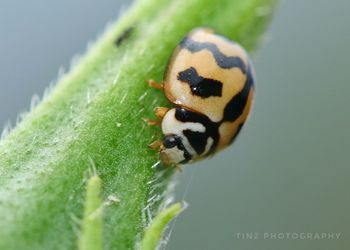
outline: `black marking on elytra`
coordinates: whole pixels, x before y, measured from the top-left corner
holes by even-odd
[[[188,152],[184,145],[183,145],[181,137],[178,136],[173,134],[169,134],[164,137],[163,144],[165,148],[172,148],[176,146],[179,150],[183,151],[185,160],[181,161],[180,164],[184,164],[191,160],[192,159],[192,155]]]
[[[207,143],[207,139],[203,134],[202,132],[194,131],[187,129],[188,130],[183,130],[183,133],[187,138],[192,147],[194,148],[198,155],[201,155],[205,150],[206,145]]]
[[[190,87],[192,94],[203,98],[207,98],[212,96],[216,96],[220,97],[222,94],[222,88],[223,84],[219,81],[213,79],[205,78],[201,76],[199,76],[195,68],[191,67],[187,69],[178,73],[177,79],[188,84]]]
[[[219,141],[219,133],[218,129],[219,127],[219,123],[214,122],[210,120],[207,116],[199,113],[194,112],[182,107],[176,107],[175,116],[176,119],[182,122],[201,123],[205,128],[205,132],[196,132],[195,137],[193,133],[185,132],[184,133],[191,145],[196,151],[199,155],[205,151],[198,147],[199,144],[206,146],[207,144],[207,140],[210,136],[213,140],[213,144],[206,155],[207,156],[214,152],[216,148]]]
[[[242,114],[245,107],[247,103],[250,90],[254,85],[254,80],[250,67],[248,67],[247,74],[246,82],[245,83],[242,90],[231,99],[226,106],[224,110],[224,116],[222,120],[222,122],[228,121],[232,122],[234,121]]]
[[[180,43],[181,47],[188,50],[193,53],[206,49],[210,51],[215,59],[218,66],[224,69],[238,68],[243,72],[241,73],[245,74],[247,70],[247,68],[245,64],[240,57],[234,56],[227,56],[221,52],[218,48],[216,44],[209,42],[198,42],[188,37],[185,37]]]
[[[116,46],[118,46],[118,47],[129,38],[132,32],[134,31],[135,27],[136,26],[131,26],[129,27],[122,32],[115,41]]]

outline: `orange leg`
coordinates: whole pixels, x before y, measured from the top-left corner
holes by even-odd
[[[161,125],[161,121],[159,120],[154,120],[146,118],[142,118],[143,121],[147,123],[147,125],[154,126],[159,126]]]
[[[152,79],[148,79],[150,80],[147,80],[147,82],[149,86],[154,88],[156,89],[163,90],[163,84],[161,83],[159,83]]]
[[[161,140],[157,140],[148,145],[149,148],[153,150],[157,150],[161,147],[162,143],[162,142]]]
[[[168,112],[169,108],[163,107],[156,107],[154,110],[155,115],[160,119],[164,119],[163,118],[167,112]]]
[[[154,112],[158,119],[156,120],[149,119],[147,118],[143,118],[143,122],[144,121],[149,125],[159,126],[161,125],[161,121],[165,115],[169,108],[163,107],[156,107],[154,111]]]

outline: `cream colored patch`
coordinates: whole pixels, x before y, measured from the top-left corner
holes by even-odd
[[[184,153],[183,151],[178,149],[177,147],[172,147],[174,148],[166,148],[162,149],[160,153],[160,157],[162,161],[163,162],[167,164],[177,164],[185,160]]]
[[[204,153],[202,154],[204,155],[208,153],[210,149],[213,144],[214,140],[210,137],[207,139],[207,141]]]

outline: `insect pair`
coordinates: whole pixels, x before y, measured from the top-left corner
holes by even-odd
[[[168,165],[175,165],[191,163],[215,154],[232,143],[240,131],[250,111],[254,92],[254,84],[253,69],[247,54],[240,45],[222,36],[215,34],[211,29],[199,28],[192,31],[184,38],[175,49],[171,57],[164,75],[163,85],[152,80],[148,81],[149,85],[159,89],[163,89],[166,97],[175,106],[171,109],[160,107],[155,108],[155,114],[161,121],[149,121],[150,124],[160,124],[164,135],[164,140],[158,140],[149,145],[152,149],[159,149],[161,161]]]

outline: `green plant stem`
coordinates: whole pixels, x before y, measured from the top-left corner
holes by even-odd
[[[229,37],[240,42],[249,49],[253,48],[270,15],[257,15],[259,8],[266,7],[273,7],[275,0],[145,0],[137,2],[119,21],[112,25],[71,71],[59,81],[53,92],[34,109],[24,119],[0,144],[0,249],[74,249],[79,235],[79,219],[83,217],[85,191],[84,187],[88,169],[94,167],[104,183],[102,195],[104,200],[111,195],[117,196],[121,201],[117,204],[112,204],[104,209],[103,221],[104,249],[131,249],[140,238],[147,222],[145,214],[156,214],[158,208],[165,196],[165,190],[172,174],[172,170],[160,170],[160,167],[151,168],[158,160],[157,154],[147,149],[148,144],[161,136],[159,128],[151,128],[141,121],[143,117],[151,117],[155,106],[170,105],[160,91],[149,89],[144,80],[151,78],[161,81],[167,61],[173,49],[183,36],[193,28],[200,26],[208,26]]]
[[[102,220],[103,204],[100,197],[101,193],[101,179],[97,175],[93,175],[88,181],[87,186],[85,208],[84,217],[82,223],[82,230],[81,235],[79,239],[79,250],[103,250],[102,229]]]
[[[152,250],[156,249],[162,236],[162,234],[164,230],[168,223],[178,215],[184,208],[184,206],[180,203],[176,203],[165,209],[158,214],[147,229],[142,240],[141,245],[141,250]]]

